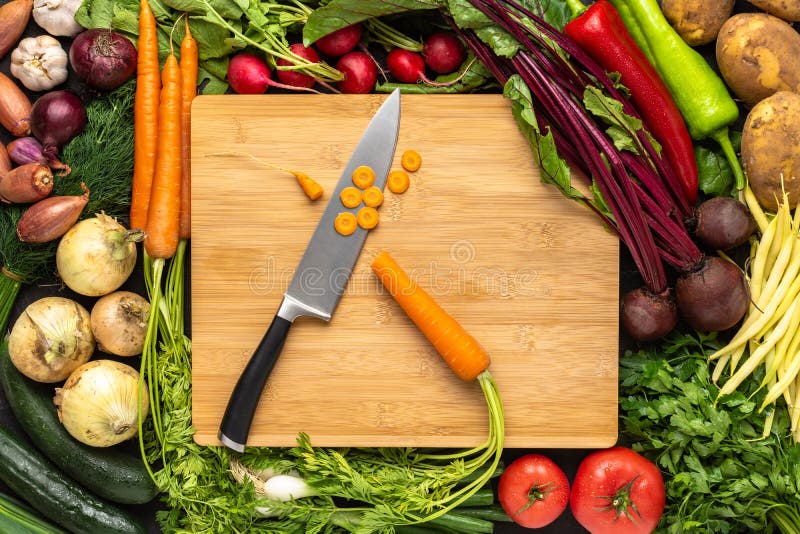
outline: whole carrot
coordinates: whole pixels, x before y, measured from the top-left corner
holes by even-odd
[[[159,100],[161,85],[159,66],[157,28],[155,18],[147,0],[140,0],[139,33],[137,59],[137,74],[134,110],[134,166],[130,215],[130,228],[135,229],[145,229],[151,190],[155,169],[157,146]]]
[[[417,285],[387,252],[381,252],[370,265],[373,271],[395,300],[432,344],[451,369],[463,380],[472,381],[488,369],[490,358],[479,343],[423,289]]]
[[[158,140],[157,157],[148,210],[144,246],[149,256],[156,259],[171,258],[176,251],[179,239],[179,220],[182,172],[181,129],[182,120],[181,75],[179,63],[171,51],[166,60],[162,74],[162,87],[158,112]]]
[[[180,204],[179,235],[180,239],[189,239],[191,235],[191,171],[190,167],[191,151],[190,139],[191,127],[191,103],[196,95],[197,87],[198,63],[198,49],[196,40],[192,36],[187,16],[185,20],[185,35],[180,47],[180,67],[182,82],[181,90],[182,96],[181,128],[182,134],[182,170]]]

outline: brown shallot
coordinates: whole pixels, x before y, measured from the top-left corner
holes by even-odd
[[[21,216],[17,225],[17,235],[21,241],[32,243],[42,243],[54,240],[62,236],[78,219],[83,209],[88,202],[90,190],[81,182],[85,194],[78,196],[52,196],[39,201],[29,207]]]
[[[0,142],[0,178],[6,174],[10,169],[11,171],[12,166],[9,154],[5,146]]]
[[[53,174],[48,166],[40,163],[29,163],[12,169],[0,178],[0,202],[23,204],[36,202],[49,196],[52,191],[54,183]]]
[[[23,137],[31,134],[31,112],[32,104],[27,96],[13,80],[4,74],[0,72],[0,124],[13,135],[17,137]]]
[[[13,0],[0,7],[0,58],[4,58],[5,54],[15,46],[24,32],[28,24],[32,12],[33,0]]]

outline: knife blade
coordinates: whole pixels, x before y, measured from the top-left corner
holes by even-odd
[[[296,270],[273,320],[240,376],[229,400],[221,422],[218,438],[226,446],[239,452],[244,451],[253,417],[266,382],[280,354],[291,326],[296,318],[303,316],[329,321],[343,294],[367,236],[368,231],[359,227],[351,235],[343,236],[334,229],[334,220],[341,211],[356,212],[358,208],[345,209],[339,201],[339,195],[345,187],[352,185],[352,174],[357,167],[363,165],[371,167],[375,173],[375,185],[383,191],[393,159],[399,131],[400,113],[400,91],[395,89],[384,101],[371,120],[343,170]]]

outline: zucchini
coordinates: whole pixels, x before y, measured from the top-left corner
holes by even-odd
[[[122,504],[141,504],[152,500],[159,491],[149,475],[141,458],[115,448],[94,448],[79,442],[71,436],[60,422],[52,398],[41,385],[22,375],[14,366],[8,354],[6,345],[2,344],[0,348],[0,384],[17,421],[36,447],[66,474],[103,499]]]
[[[146,530],[132,515],[102,500],[63,474],[49,461],[6,428],[0,426],[0,479],[16,494],[43,515],[59,525],[77,534],[145,534]]]
[[[22,503],[3,493],[0,493],[0,531],[4,534],[67,534],[63,530],[55,526],[36,515],[31,509]]]

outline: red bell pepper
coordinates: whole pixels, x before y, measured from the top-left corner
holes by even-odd
[[[565,26],[564,32],[607,71],[620,73],[620,81],[630,92],[630,98],[640,113],[647,127],[653,136],[661,145],[664,154],[680,179],[687,199],[691,205],[696,202],[698,191],[698,171],[694,153],[693,143],[684,120],[668,89],[653,66],[649,62],[628,31],[615,8],[606,0],[598,0]]]

